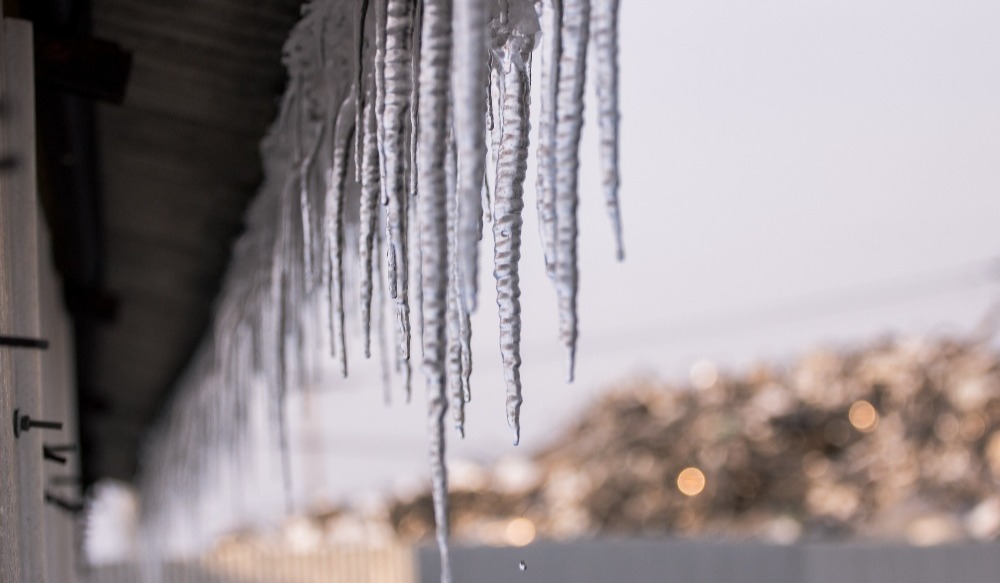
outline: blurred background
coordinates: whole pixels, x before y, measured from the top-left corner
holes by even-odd
[[[853,564],[861,575],[871,547],[897,558],[895,576],[924,563],[947,565],[952,578],[996,567],[988,557],[1000,533],[1000,286],[1000,75],[1000,4],[986,0],[768,1],[651,2],[623,0],[621,10],[622,207],[627,259],[618,263],[602,200],[592,88],[588,88],[581,177],[581,327],[575,383],[567,384],[553,289],[544,271],[534,204],[534,155],[529,162],[522,277],[524,399],[521,444],[515,447],[504,416],[504,389],[488,255],[481,266],[484,299],[473,319],[474,368],[465,439],[448,436],[456,572],[487,580],[608,580],[570,569],[604,553],[633,567],[617,575],[664,574],[651,555],[678,565],[708,551],[698,569],[676,580],[822,580],[828,568],[769,572],[767,565]],[[39,188],[71,329],[80,418],[66,423],[79,433],[78,490],[68,497],[88,503],[86,514],[74,513],[75,543],[94,581],[129,580],[138,551],[134,534],[141,506],[132,489],[141,444],[206,329],[240,220],[261,179],[258,146],[286,79],[279,50],[298,14],[298,2],[199,0],[168,8],[151,1],[118,0],[5,2],[4,14],[34,21]],[[422,377],[409,404],[395,380],[391,403],[384,403],[378,359],[366,361],[355,350],[348,379],[291,393],[287,404],[293,513],[285,520],[235,530],[186,562],[223,581],[379,581],[434,580],[433,517],[429,495]],[[78,87],[42,67],[65,47],[90,46],[91,86]],[[704,565],[721,555],[738,571],[713,575]],[[957,555],[917,551],[929,545],[951,545]],[[190,566],[176,580],[207,581]],[[810,544],[829,553],[802,559]],[[915,568],[924,579],[944,572]]]

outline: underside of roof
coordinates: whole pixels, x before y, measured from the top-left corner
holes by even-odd
[[[33,0],[8,3],[5,12],[35,22],[41,193],[53,234],[56,260],[64,279],[67,302],[75,318],[84,480],[88,483],[102,477],[130,480],[137,468],[137,454],[145,432],[170,395],[170,389],[204,334],[234,239],[241,232],[244,212],[262,177],[258,145],[275,113],[286,79],[280,49],[300,12],[300,0],[183,0],[167,3],[154,0]],[[94,55],[95,86],[112,67],[115,52],[131,63],[123,98],[73,87],[59,79],[44,79],[40,72],[60,46],[79,47],[81,42],[107,49],[113,56]]]

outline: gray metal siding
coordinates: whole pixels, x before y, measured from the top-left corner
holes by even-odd
[[[564,543],[541,542],[524,548],[456,547],[451,552],[454,580],[479,583],[553,583],[557,582],[594,583],[979,583],[1000,581],[1000,548],[994,545],[965,545],[922,548],[871,543],[833,543],[781,546],[756,543],[665,540],[627,540],[604,539]],[[436,547],[423,547],[418,551],[419,580],[424,583],[438,583],[439,571]],[[523,560],[528,568],[521,572],[518,563]]]

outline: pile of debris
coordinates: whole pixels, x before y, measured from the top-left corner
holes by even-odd
[[[694,367],[690,386],[672,386],[642,380],[605,396],[584,412],[578,423],[532,460],[507,460],[490,469],[464,464],[452,467],[451,517],[453,538],[470,542],[520,545],[541,538],[574,538],[601,535],[657,536],[666,535],[750,538],[781,542],[849,537],[904,540],[917,544],[1000,539],[1000,355],[985,344],[952,340],[886,341],[854,353],[814,352],[786,370],[761,367],[742,375],[726,376],[704,361]],[[416,540],[433,534],[433,516],[429,492],[391,503],[384,517],[401,540]]]

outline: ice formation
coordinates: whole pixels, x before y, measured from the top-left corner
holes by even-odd
[[[520,434],[519,413],[522,401],[520,374],[520,337],[521,333],[519,271],[524,184],[527,169],[529,108],[530,60],[537,30],[537,20],[501,13],[492,20],[491,48],[499,82],[500,139],[497,157],[493,207],[494,262],[498,304],[500,315],[500,347],[507,393],[506,404],[508,422],[514,430],[514,443],[518,443]]]
[[[141,474],[143,547],[153,555],[181,554],[202,546],[222,531],[276,519],[261,501],[288,496],[290,475],[287,449],[285,396],[315,382],[325,365],[316,356],[332,354],[341,375],[348,372],[348,313],[359,312],[364,357],[370,357],[374,325],[387,387],[393,365],[409,394],[411,363],[419,357],[426,388],[434,504],[444,581],[450,580],[447,557],[447,470],[444,456],[448,408],[457,431],[464,432],[464,406],[471,398],[470,314],[479,306],[478,264],[484,225],[491,225],[501,356],[507,393],[506,416],[518,443],[521,385],[519,265],[530,129],[531,69],[535,47],[540,47],[541,116],[537,123],[537,207],[546,268],[557,290],[561,337],[569,356],[569,376],[572,380],[576,343],[578,165],[588,46],[593,43],[605,204],[613,222],[618,256],[623,255],[618,204],[617,0],[525,0],[312,0],[291,34],[283,55],[290,79],[278,116],[262,146],[266,179],[247,216],[248,229],[237,243],[210,333],[180,382],[175,399],[147,445]],[[270,478],[280,471],[284,484]]]

